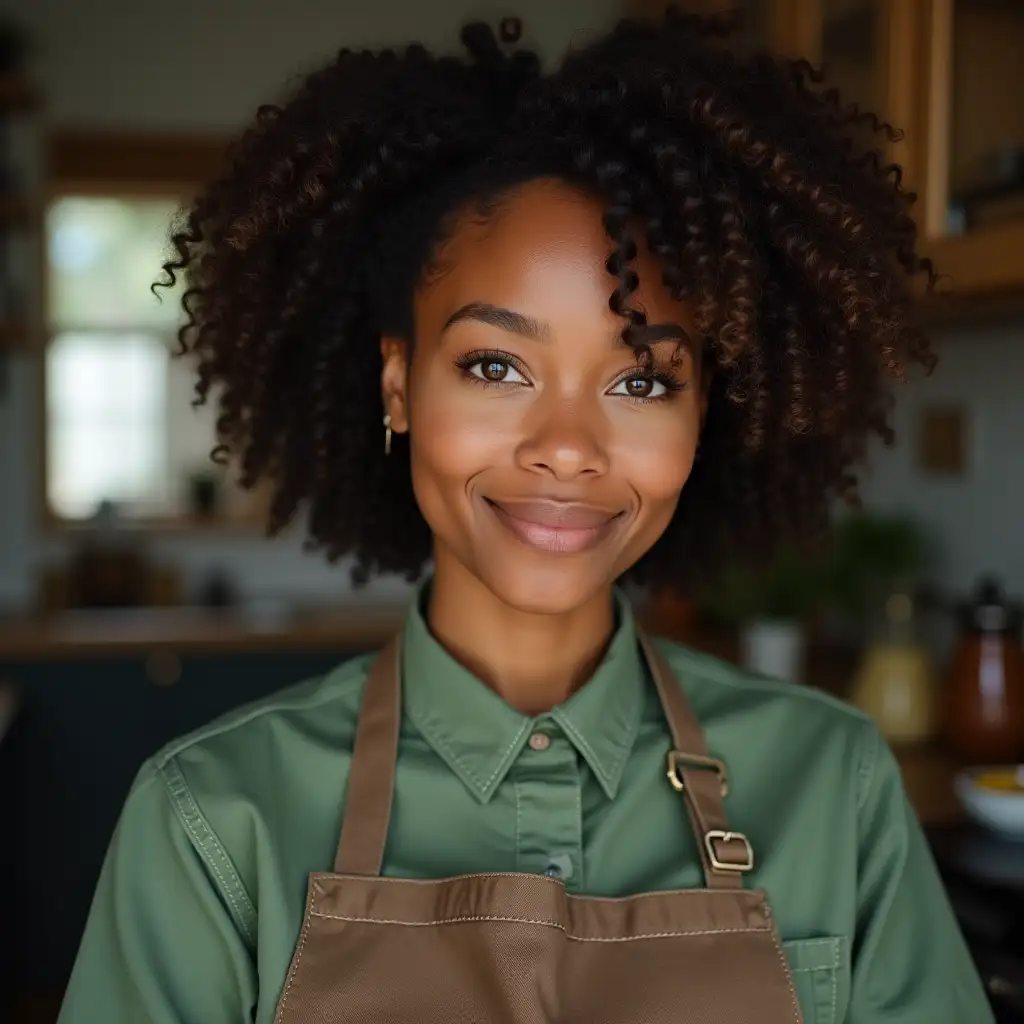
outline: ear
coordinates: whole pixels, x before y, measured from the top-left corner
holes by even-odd
[[[383,405],[385,414],[390,416],[390,427],[396,433],[404,433],[408,431],[407,389],[408,369],[408,345],[404,340],[393,337],[384,337],[381,341],[382,366],[381,383]]]

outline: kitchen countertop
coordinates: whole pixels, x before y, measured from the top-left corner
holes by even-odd
[[[157,649],[190,652],[243,650],[375,648],[400,626],[405,613],[405,603],[392,605],[337,606],[308,609],[266,605],[246,609],[162,608],[115,610],[75,610],[40,616],[0,618],[0,661],[119,656],[128,656]]]

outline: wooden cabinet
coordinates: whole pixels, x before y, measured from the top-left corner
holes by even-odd
[[[836,85],[843,95],[903,130],[903,140],[882,146],[886,157],[903,165],[905,183],[919,195],[915,210],[922,237],[921,249],[948,279],[948,291],[955,300],[1024,293],[1024,62],[1024,3],[1019,0],[694,0],[679,6],[701,11],[737,10],[746,24],[743,41],[793,56],[802,56],[823,67],[828,84]],[[632,13],[648,16],[665,9],[664,2],[634,0]]]
[[[970,293],[1024,291],[1024,5],[1017,0],[929,0],[927,21],[922,27],[928,50],[921,60],[922,123],[920,131],[922,154],[917,170],[923,193],[922,221],[928,244],[941,270],[951,275],[955,292]]]

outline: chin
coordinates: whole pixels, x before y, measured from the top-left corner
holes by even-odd
[[[609,589],[617,576],[610,568],[607,573],[595,572],[594,557],[590,556],[590,564],[586,565],[587,555],[566,558],[561,556],[527,556],[511,567],[508,562],[498,566],[481,567],[480,577],[492,592],[508,607],[522,613],[540,615],[564,615],[584,606],[598,594]]]

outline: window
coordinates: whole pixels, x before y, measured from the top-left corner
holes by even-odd
[[[155,296],[149,289],[168,250],[170,229],[181,205],[177,196],[61,195],[49,204],[46,220],[48,345],[46,355],[46,490],[51,512],[62,520],[80,520],[92,517],[103,503],[113,503],[125,518],[181,517],[209,510],[212,468],[209,458],[214,436],[212,411],[191,408],[192,365],[172,357],[182,316],[179,286]]]

